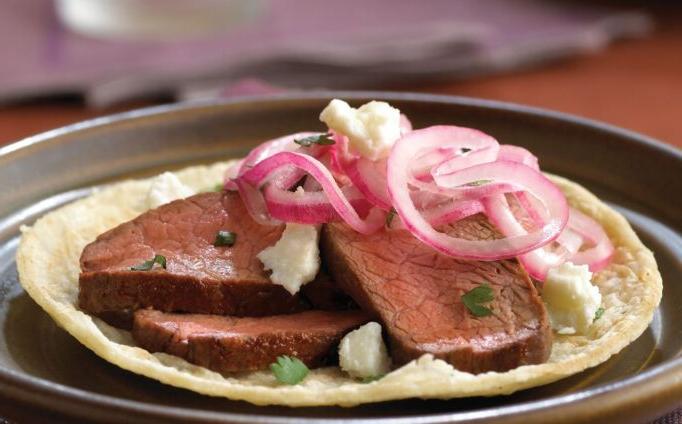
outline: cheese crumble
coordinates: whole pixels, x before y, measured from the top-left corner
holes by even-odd
[[[378,377],[382,376],[390,371],[391,360],[387,352],[386,347],[382,338],[382,330],[381,325],[376,322],[369,322],[361,327],[346,334],[339,344],[339,361],[340,367],[352,377],[357,378],[365,378]]]
[[[153,178],[153,179],[145,200],[148,208],[153,209],[175,200],[189,197],[195,194],[194,190],[182,183],[175,174],[169,172],[165,172]]]
[[[319,230],[317,226],[292,223],[287,223],[284,231],[276,244],[265,249],[256,256],[262,262],[266,270],[273,270],[269,280],[282,286],[293,295],[297,293],[303,285],[313,280],[319,271],[320,259],[318,243],[319,235]]]
[[[330,129],[347,136],[349,140],[349,146],[352,151],[370,159],[375,160],[387,157],[394,143],[400,136],[400,111],[385,102],[377,101],[372,101],[363,105],[359,109],[352,108],[347,102],[334,98],[320,114],[320,120],[326,124]]]
[[[596,312],[600,306],[602,298],[598,288],[591,283],[592,274],[589,270],[587,265],[575,265],[569,261],[561,265],[550,269],[544,285],[542,296],[547,308],[553,329],[560,334],[585,334],[594,321]]]

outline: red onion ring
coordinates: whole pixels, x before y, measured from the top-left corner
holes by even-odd
[[[437,177],[447,175],[462,169],[481,164],[495,161],[498,157],[499,145],[495,144],[490,146],[468,152],[464,154],[455,156],[433,167],[431,171],[431,174],[434,179]]]
[[[413,174],[416,179],[423,181],[430,181],[434,175],[446,174],[462,168],[496,160],[500,146],[494,138],[477,130],[459,127],[461,131],[454,146],[446,142],[441,145],[429,150],[424,154],[417,156],[412,169]]]
[[[435,180],[438,185],[448,188],[461,186],[470,181],[490,180],[494,182],[511,184],[541,200],[549,214],[549,218],[542,227],[541,231],[545,236],[545,243],[551,241],[557,237],[568,221],[568,204],[563,194],[549,179],[539,172],[527,166],[517,162],[498,161],[491,163],[481,164],[452,173],[445,176],[440,176]]]
[[[502,193],[485,198],[482,202],[485,208],[487,216],[502,234],[508,237],[517,237],[527,235],[528,233],[521,223],[519,223],[512,212],[504,195]],[[519,260],[531,277],[537,280],[544,281],[549,268],[560,265],[565,259],[565,255],[558,255],[540,247],[519,256]]]
[[[231,181],[236,187],[245,206],[251,217],[258,223],[262,225],[280,225],[282,222],[271,218],[268,212],[266,203],[260,191],[247,182],[240,178],[238,178]]]
[[[449,188],[463,185],[473,181],[488,179],[513,184],[536,194],[545,201],[548,208],[551,212],[552,219],[539,230],[529,234],[496,240],[468,240],[451,237],[435,230],[416,208],[410,196],[408,171],[413,158],[417,157],[420,151],[445,146],[474,149],[488,145],[489,136],[481,137],[478,131],[452,126],[437,126],[413,131],[398,140],[392,151],[388,161],[388,188],[393,204],[404,224],[418,239],[445,254],[465,259],[490,260],[509,258],[525,253],[550,242],[557,237],[566,224],[568,217],[568,208],[563,194],[540,173],[522,164],[511,162],[497,162],[478,165],[440,177],[440,185]]]
[[[445,205],[433,208],[424,212],[423,215],[431,225],[435,227],[455,222],[473,215],[484,212],[484,208],[481,202],[477,200],[466,200],[468,201],[454,202],[448,205]]]
[[[613,246],[600,225],[590,218],[568,207],[565,197],[540,171],[537,157],[522,147],[499,144],[495,139],[477,130],[452,126],[436,126],[415,131],[406,116],[400,115],[401,137],[394,146],[388,159],[373,161],[348,151],[348,137],[333,132],[334,146],[301,147],[292,142],[316,133],[296,133],[265,142],[226,172],[232,180],[226,182],[226,187],[238,190],[249,212],[258,222],[271,225],[286,222],[317,224],[342,219],[358,232],[369,234],[383,227],[387,211],[394,208],[399,217],[389,227],[407,229],[417,238],[442,253],[464,259],[497,260],[517,256],[532,277],[543,281],[549,269],[571,259],[575,264],[588,264],[592,271],[603,269],[613,254]],[[434,228],[483,212],[506,237],[498,240],[468,240],[451,237]],[[520,207],[513,212],[507,201],[507,195],[515,197]],[[306,175],[303,193],[290,191]]]
[[[339,215],[327,199],[326,194],[322,191],[314,191],[294,192],[282,189],[269,183],[264,190],[264,196],[267,209],[272,217],[281,221],[305,224],[320,224],[339,220]],[[371,207],[369,203],[355,187],[350,186],[341,188],[342,192],[354,209],[361,215],[366,215]]]
[[[231,167],[227,169],[224,176],[225,184],[225,188],[229,190],[237,190],[237,187],[233,180],[264,159],[282,151],[294,151],[300,149],[300,146],[293,141],[317,134],[313,132],[299,132],[276,138],[262,143],[250,151],[247,156]],[[319,149],[315,149],[312,153],[318,153]]]
[[[571,208],[569,220],[569,228],[589,242],[592,246],[586,249],[576,252],[570,259],[574,264],[585,264],[589,266],[590,271],[595,272],[599,271],[608,265],[614,253],[614,247],[601,225],[591,218],[574,208]]]
[[[260,187],[274,171],[285,166],[293,166],[307,173],[319,183],[327,197],[327,200],[342,219],[358,232],[365,234],[373,233],[384,225],[384,213],[376,208],[372,208],[364,221],[352,206],[339,187],[330,171],[319,161],[309,156],[293,152],[280,152],[260,162],[251,169],[245,172],[240,178],[255,187]]]
[[[498,160],[516,162],[521,163],[534,169],[540,171],[538,158],[526,149],[519,146],[511,145],[500,145]]]
[[[357,157],[346,161],[342,161],[342,168],[355,186],[366,198],[370,202],[374,205],[386,211],[390,210],[392,206],[388,193],[386,182],[386,160],[372,161],[362,157]]]

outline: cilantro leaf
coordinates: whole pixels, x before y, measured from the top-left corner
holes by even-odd
[[[475,317],[484,317],[492,314],[492,310],[485,306],[480,305],[494,300],[494,296],[492,288],[486,283],[485,283],[477,287],[476,287],[462,295],[461,299],[464,304]]]
[[[155,264],[159,264],[165,270],[167,265],[165,256],[157,254],[150,260],[144,262],[138,265],[133,266],[129,269],[136,271],[148,271],[153,268]]]
[[[236,242],[237,234],[233,232],[221,230],[217,232],[215,240],[213,244],[217,247],[224,246],[232,246]]]
[[[397,213],[398,212],[394,209],[396,208],[391,208],[386,216],[385,221],[385,225],[388,227],[390,227],[392,222],[395,217]]]
[[[210,186],[204,187],[201,191],[202,193],[215,192],[222,192],[224,188],[224,183],[217,183],[217,184]]]
[[[299,383],[306,377],[309,372],[308,367],[301,361],[297,358],[284,355],[285,356],[278,356],[275,363],[270,364],[270,368],[278,381],[283,384],[294,385]]]
[[[480,179],[482,180],[477,180],[464,184],[464,186],[469,186],[474,187],[483,185],[491,182],[494,180],[486,179]]]
[[[385,376],[385,374],[381,374],[379,375],[371,376],[362,378],[361,382],[365,384],[366,384],[379,380]]]
[[[294,142],[304,147],[309,147],[314,144],[323,145],[334,145],[335,141],[330,137],[332,137],[332,133],[325,133],[323,134],[319,134],[306,137],[299,139],[294,139]]]
[[[601,318],[605,311],[606,310],[602,307],[600,307],[596,310],[593,321],[594,322]]]

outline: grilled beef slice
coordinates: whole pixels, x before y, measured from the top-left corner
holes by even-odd
[[[182,312],[244,316],[260,316],[293,312],[302,309],[299,296],[291,296],[282,286],[271,283],[256,254],[276,242],[283,231],[283,226],[265,226],[257,223],[250,217],[237,193],[203,193],[167,204],[150,211],[101,235],[85,248],[80,259],[81,267],[79,301],[80,308],[95,315],[112,316],[122,311],[131,312],[141,308],[149,307],[166,312]],[[153,258],[156,253],[166,258],[167,269],[162,269],[157,265],[150,271],[132,271],[131,267]],[[233,231],[237,236],[234,246],[213,246],[219,230]]]
[[[307,311],[293,314],[262,317],[251,317],[239,318],[226,316],[164,313],[152,310],[138,310],[134,315],[133,336],[138,345],[151,352],[163,352],[184,358],[189,362],[223,373],[259,370],[267,368],[280,355],[295,356],[311,368],[323,365],[345,334],[368,321],[369,316],[361,311]]]
[[[365,310],[373,314],[382,321],[390,339],[393,362],[400,365],[427,352],[450,363],[458,369],[474,373],[489,371],[505,371],[521,365],[545,362],[551,350],[551,334],[546,311],[535,287],[525,271],[516,260],[486,262],[459,260],[440,254],[404,230],[382,231],[368,236],[357,233],[344,223],[325,224],[322,235],[323,256],[332,278]],[[501,237],[483,215],[476,215],[441,229],[451,235],[469,239],[488,239]],[[494,312],[490,317],[475,317],[460,300],[463,294],[486,282],[494,291],[494,300],[486,305]]]

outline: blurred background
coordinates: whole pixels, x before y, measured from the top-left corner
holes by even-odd
[[[682,147],[682,128],[679,124],[682,96],[682,1],[423,0],[419,1],[373,0],[0,0],[0,145],[67,123],[132,108],[182,100],[218,98],[327,88],[408,91],[462,95],[515,102],[554,109],[601,120],[649,135]]]

